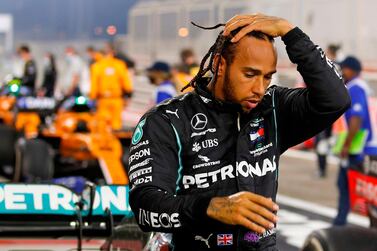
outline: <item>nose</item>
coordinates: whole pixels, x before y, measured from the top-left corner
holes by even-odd
[[[253,94],[258,96],[259,97],[263,97],[266,90],[263,76],[258,76],[255,81],[253,86],[252,91]]]

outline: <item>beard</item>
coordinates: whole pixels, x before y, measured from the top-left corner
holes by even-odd
[[[226,67],[226,71],[225,71],[223,87],[223,92],[225,95],[225,101],[233,103],[238,103],[235,97],[234,88],[234,83],[231,81],[230,76],[229,67]]]

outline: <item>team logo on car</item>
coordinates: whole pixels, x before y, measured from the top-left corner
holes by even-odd
[[[134,145],[139,143],[143,136],[143,131],[142,127],[143,127],[146,121],[146,119],[145,119],[141,121],[140,121],[135,130],[132,138],[132,144]]]
[[[191,120],[191,125],[193,129],[197,130],[201,130],[205,128],[207,124],[208,120],[205,114],[201,113],[198,113],[194,115]]]

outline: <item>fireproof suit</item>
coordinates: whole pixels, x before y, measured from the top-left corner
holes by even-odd
[[[296,64],[307,85],[307,89],[292,89],[275,86],[269,88],[260,104],[248,114],[243,113],[239,105],[226,103],[216,100],[207,89],[208,80],[204,79],[198,82],[195,91],[169,100],[147,112],[141,119],[133,135],[129,158],[128,173],[131,187],[130,204],[139,225],[143,231],[173,232],[173,243],[176,250],[277,250],[275,229],[267,231],[263,236],[239,226],[227,225],[209,218],[205,213],[212,197],[232,195],[240,191],[247,191],[271,198],[275,201],[278,183],[279,156],[287,149],[313,136],[334,122],[350,106],[350,99],[341,77],[323,51],[317,46],[298,28],[294,28],[283,37],[290,60]]]

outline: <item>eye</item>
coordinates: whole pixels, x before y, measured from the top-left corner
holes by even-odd
[[[246,73],[243,75],[247,78],[252,78],[256,75],[254,74]]]
[[[272,75],[266,75],[264,78],[267,80],[271,80],[272,79]]]

